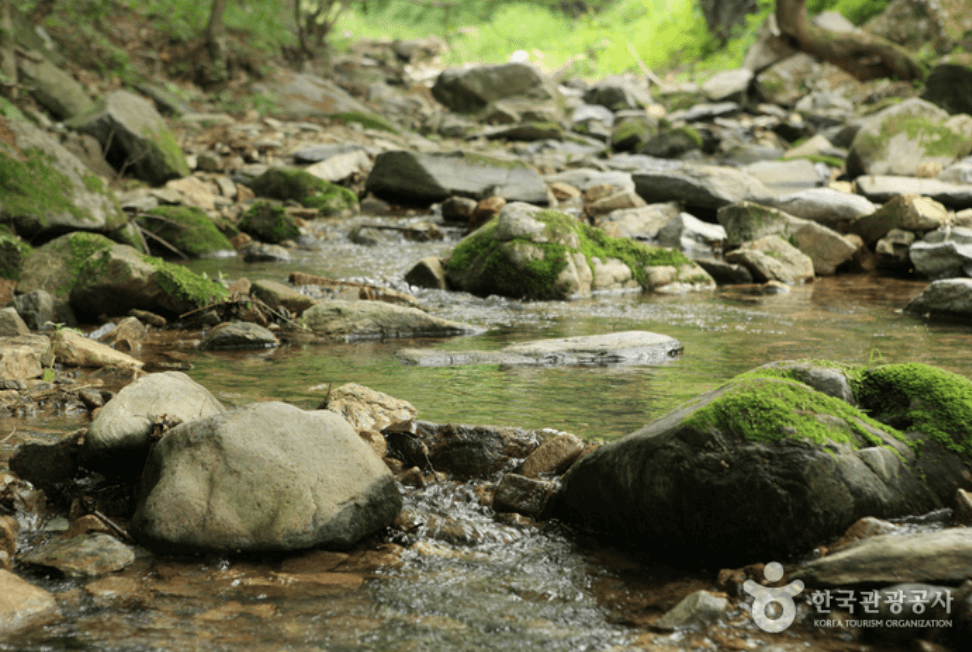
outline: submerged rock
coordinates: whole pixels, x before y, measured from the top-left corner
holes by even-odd
[[[565,475],[554,513],[568,522],[637,544],[639,548],[692,564],[744,562],[804,552],[839,535],[862,516],[891,517],[923,513],[951,504],[956,488],[970,486],[966,466],[972,457],[966,425],[972,381],[918,363],[861,370],[849,378],[861,403],[861,410],[809,387],[788,371],[770,370],[743,375],[624,438],[606,445],[577,461]],[[891,422],[895,428],[873,419]]]
[[[279,341],[273,333],[262,326],[249,322],[235,321],[220,324],[208,332],[199,345],[200,350],[236,350],[273,348],[279,345]]]
[[[172,429],[154,448],[144,472],[132,528],[140,543],[157,552],[178,554],[203,551],[242,552],[294,550],[315,547],[348,548],[364,537],[392,523],[403,505],[390,471],[342,417],[327,411],[309,412],[281,403],[267,401],[187,423]]]
[[[972,317],[972,278],[952,278],[934,281],[907,305],[905,309],[906,313],[918,315],[933,314],[937,316],[945,316],[949,315],[963,317]]]
[[[135,553],[131,548],[110,535],[101,533],[92,533],[74,537],[57,539],[31,551],[20,558],[23,563],[53,568],[71,577],[86,578],[107,574],[124,569],[135,561]]]
[[[397,305],[381,301],[348,301],[335,299],[323,301],[306,310],[302,316],[303,323],[317,335],[324,338],[363,339],[377,339],[428,336],[442,336],[467,334],[477,331],[476,327],[436,317],[415,308]]]
[[[18,632],[39,628],[59,619],[61,615],[54,596],[50,593],[22,579],[8,570],[0,569],[0,635],[8,635]]]

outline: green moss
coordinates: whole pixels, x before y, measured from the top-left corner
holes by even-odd
[[[191,172],[185,159],[184,153],[172,133],[163,126],[161,130],[154,132],[147,130],[142,135],[156,146],[165,162],[167,168],[178,173],[182,177],[189,176]]]
[[[703,430],[716,429],[750,441],[775,442],[787,439],[807,440],[818,445],[825,445],[829,442],[849,445],[854,448],[883,445],[881,439],[868,431],[862,423],[884,431],[905,442],[904,435],[872,419],[842,400],[823,394],[802,383],[792,380],[779,370],[756,370],[732,380],[725,393],[697,411],[684,422],[685,426]]]
[[[89,192],[100,194],[106,194],[108,191],[103,180],[98,176],[90,173],[83,175],[83,183]]]
[[[645,267],[664,266],[671,266],[678,269],[685,265],[695,265],[681,252],[674,249],[649,246],[627,238],[614,238],[597,229],[578,223],[583,233],[581,240],[581,249],[590,263],[595,256],[605,263],[609,257],[620,260],[631,269],[633,277],[645,288],[649,284]]]
[[[69,251],[65,261],[69,272],[70,279],[68,283],[57,288],[54,293],[58,297],[66,296],[75,285],[82,267],[87,259],[97,252],[112,248],[116,244],[106,237],[99,234],[82,232],[71,233],[68,239],[68,247]]]
[[[142,218],[148,231],[161,238],[182,252],[190,256],[198,257],[221,251],[232,251],[233,247],[226,237],[216,227],[204,211],[195,207],[171,206],[159,206],[143,214]]]
[[[0,115],[2,115],[6,118],[24,121],[29,121],[20,110],[18,107],[5,98],[0,95]]]
[[[941,122],[936,123],[923,116],[909,115],[896,115],[883,120],[878,134],[863,133],[854,141],[855,148],[872,153],[876,155],[885,152],[887,142],[894,136],[900,133],[905,133],[911,141],[916,141],[922,146],[927,157],[944,157],[953,158],[966,155],[971,150],[967,137],[946,127]]]
[[[683,135],[694,144],[697,148],[701,149],[704,143],[703,139],[699,132],[695,128],[688,126],[683,126],[672,131]]]
[[[322,215],[336,214],[346,210],[357,211],[358,203],[357,197],[351,190],[318,178],[304,170],[292,168],[272,168],[252,181],[251,187],[258,196],[285,201],[292,200],[311,208],[317,208]]]
[[[19,238],[11,233],[4,225],[0,225],[0,278],[15,280],[19,280],[23,261],[33,249]]]
[[[835,156],[813,155],[808,155],[806,156],[794,157],[788,160],[805,159],[814,163],[824,163],[824,164],[834,168],[843,168],[845,164],[844,159]]]
[[[240,229],[261,241],[275,244],[299,237],[300,232],[293,219],[281,206],[276,206],[267,202],[260,201],[254,203],[244,214],[240,220],[239,225]]]
[[[348,188],[335,184],[330,184],[329,188],[317,194],[301,200],[303,206],[317,209],[321,216],[338,215],[346,211],[357,213],[359,203],[357,195]]]
[[[188,303],[198,308],[229,297],[228,292],[221,284],[201,276],[182,266],[174,263],[170,263],[158,258],[144,255],[141,259],[154,267],[157,273],[156,282],[163,291]]]
[[[353,112],[346,112],[332,114],[327,117],[345,124],[352,123],[361,124],[364,128],[378,130],[398,134],[399,130],[386,120],[378,115]]]
[[[0,205],[7,220],[16,221],[20,218],[35,220],[42,226],[47,226],[50,215],[67,213],[80,221],[95,222],[95,218],[87,211],[75,205],[73,201],[73,184],[69,178],[54,167],[48,155],[38,148],[28,148],[22,152],[24,158],[20,160],[0,151]]]
[[[644,120],[630,119],[624,121],[613,130],[610,140],[611,147],[616,151],[627,151],[636,149],[643,145],[655,132],[651,125]]]
[[[919,363],[887,365],[864,371],[854,382],[854,389],[862,408],[870,410],[874,417],[902,431],[923,433],[949,450],[960,455],[967,462],[972,462],[972,382],[954,373]]]

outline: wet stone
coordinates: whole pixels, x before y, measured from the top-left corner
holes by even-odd
[[[60,615],[55,599],[50,593],[25,581],[9,571],[0,569],[0,635],[6,635],[21,631],[40,627],[58,619]]]
[[[84,592],[91,597],[96,605],[103,608],[116,609],[145,609],[152,603],[152,597],[141,580],[130,577],[110,575],[88,583],[84,586]]]
[[[534,518],[539,517],[543,512],[547,503],[554,492],[554,487],[552,483],[535,479],[512,473],[507,473],[500,482],[496,489],[493,499],[493,509],[499,512],[516,512]]]
[[[237,321],[221,324],[210,330],[199,344],[200,350],[228,350],[261,349],[273,348],[279,345],[279,341],[273,333],[267,329],[254,323]]]
[[[19,477],[49,492],[54,486],[71,480],[77,472],[81,450],[77,434],[69,435],[54,444],[38,443],[26,443],[21,445],[9,461],[10,469]]]
[[[573,434],[567,433],[561,433],[540,446],[529,455],[524,462],[521,471],[522,475],[529,478],[534,478],[542,474],[551,473],[562,473],[580,454],[584,447],[584,442]]]
[[[331,392],[326,409],[343,416],[359,433],[363,431],[383,431],[387,429],[402,432],[414,431],[414,421],[417,414],[417,409],[408,402],[354,383],[347,383]]]
[[[696,591],[685,598],[671,610],[651,624],[652,628],[662,630],[673,630],[687,628],[698,628],[706,626],[720,617],[726,612],[729,606],[728,600],[723,596],[704,591]]]
[[[135,554],[131,548],[109,535],[98,533],[93,533],[67,539],[58,539],[32,551],[20,558],[23,563],[54,568],[71,577],[82,578],[102,575],[120,570],[134,562]]]
[[[965,526],[972,526],[972,494],[963,489],[957,489],[955,498],[954,519],[957,524]]]

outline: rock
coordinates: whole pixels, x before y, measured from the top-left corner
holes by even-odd
[[[474,231],[494,217],[504,208],[507,202],[503,197],[487,197],[478,202],[468,224],[469,231]]]
[[[742,170],[762,183],[774,194],[788,195],[816,188],[820,185],[822,179],[814,163],[805,159],[797,159],[782,161],[778,160],[766,161],[760,161],[744,166]]]
[[[391,201],[406,201],[424,203],[437,202],[456,195],[480,199],[490,196],[498,196],[510,201],[522,201],[540,204],[547,204],[547,187],[535,170],[518,160],[493,158],[489,156],[459,151],[448,154],[421,154],[404,151],[388,151],[379,155],[366,183],[366,191]]]
[[[933,280],[944,279],[970,275],[967,270],[972,271],[972,244],[960,244],[954,241],[945,241],[936,243],[916,242],[908,249],[908,256],[916,271]]]
[[[791,215],[816,222],[842,233],[846,233],[854,220],[862,216],[872,214],[878,207],[864,197],[827,188],[814,188],[770,200],[767,204],[780,209]]]
[[[700,590],[688,595],[673,608],[651,624],[652,629],[667,631],[700,628],[705,627],[724,615],[729,607],[729,601],[723,596]]]
[[[872,214],[857,218],[850,226],[851,231],[861,237],[866,244],[870,245],[895,228],[920,233],[937,229],[949,221],[948,211],[943,205],[927,197],[910,193],[893,198]]]
[[[243,251],[244,261],[248,263],[259,262],[289,262],[291,259],[289,252],[286,248],[280,245],[258,243],[254,243],[246,247]]]
[[[756,90],[763,101],[780,106],[793,107],[808,91],[807,84],[820,71],[820,64],[818,60],[805,53],[797,52],[774,63],[758,74],[755,81]]]
[[[287,285],[273,281],[265,280],[257,280],[252,283],[250,293],[273,309],[283,308],[292,314],[299,315],[316,304],[317,300],[310,297]]]
[[[720,246],[726,239],[726,230],[720,225],[703,222],[688,213],[682,212],[667,223],[657,234],[658,243],[663,246],[676,247],[694,259],[700,256],[711,256],[713,249]]]
[[[415,427],[414,422],[418,412],[413,405],[408,402],[354,383],[347,383],[331,392],[327,405],[327,409],[343,417],[357,432],[390,430],[397,432],[413,432]]]
[[[43,290],[58,298],[66,297],[77,280],[79,270],[87,258],[95,252],[115,247],[115,243],[104,236],[92,233],[74,232],[59,237],[34,250],[25,260],[18,287],[21,294],[28,294],[36,290]]]
[[[228,295],[220,283],[202,277],[182,266],[142,255],[126,245],[115,245],[111,248],[98,251],[83,261],[77,274],[78,279],[70,293],[71,306],[80,313],[92,315],[123,315],[133,308],[177,316],[207,305]]]
[[[157,423],[185,422],[218,414],[225,409],[210,392],[181,372],[171,371],[146,375],[124,388],[100,410],[90,425],[83,445],[81,461],[85,467],[112,476],[137,476],[142,470],[146,455],[152,442],[152,435]]]
[[[847,160],[847,173],[853,177],[864,175],[913,175],[919,164],[928,160],[940,162],[944,167],[972,152],[972,118],[962,115],[949,118],[947,113],[933,104],[917,98],[912,98],[885,109],[866,120],[854,138]]]
[[[875,536],[887,534],[901,533],[901,526],[895,524],[884,520],[868,516],[861,519],[854,523],[834,544],[829,547],[829,552],[834,552],[865,539]]]
[[[645,87],[629,77],[617,75],[611,75],[597,81],[584,91],[583,98],[588,105],[599,105],[614,111],[629,109],[640,109],[649,106],[653,103],[650,93]]]
[[[57,620],[61,617],[55,598],[48,592],[27,582],[11,572],[0,568],[0,635],[8,635],[40,628]]]
[[[718,260],[706,258],[699,258],[694,261],[707,272],[718,285],[750,284],[754,283],[752,275],[748,269],[742,265],[728,263],[723,260]]]
[[[389,434],[389,449],[408,466],[431,467],[437,471],[449,473],[457,479],[466,480],[475,478],[496,480],[499,472],[509,470],[518,460],[527,456],[539,443],[537,433],[516,428],[438,424],[418,421],[415,435],[407,434]]]
[[[20,527],[17,519],[10,515],[0,515],[0,571],[8,571],[12,570],[12,563],[17,551],[17,538]],[[0,613],[3,613],[3,608],[0,606]]]
[[[792,56],[799,52],[781,38],[781,34],[774,13],[770,13],[756,32],[756,40],[747,51],[742,65],[757,74],[777,62]]]
[[[963,460],[968,456],[945,435],[923,435],[949,423],[963,423],[964,395],[972,396],[972,381],[919,363],[871,368],[856,377],[848,376],[862,409],[818,392],[778,369],[746,374],[676,410],[636,432],[600,448],[576,461],[564,478],[553,515],[569,522],[638,544],[646,552],[665,550],[668,559],[683,559],[697,565],[715,561],[723,565],[806,551],[840,534],[862,516],[892,517],[927,512],[951,501],[957,486],[968,486]],[[877,422],[900,413],[900,431]],[[925,440],[917,460],[907,441]],[[711,527],[713,514],[719,514],[720,528]],[[899,560],[895,568],[909,567]]]
[[[27,121],[14,118],[0,117],[0,124],[7,135],[0,145],[0,163],[3,167],[5,181],[0,188],[0,223],[11,223],[20,237],[31,238],[40,235],[47,238],[65,231],[93,231],[108,232],[123,226],[127,221],[114,196],[101,179],[88,170],[75,156],[45,133]]]
[[[302,322],[318,336],[328,338],[338,338],[347,340],[459,335],[475,332],[476,327],[435,317],[415,308],[378,301],[361,301],[327,300],[317,304],[303,313]]]
[[[960,185],[972,185],[972,157],[968,157],[944,169],[937,175],[937,180],[945,182]]]
[[[771,199],[772,193],[756,179],[738,170],[716,166],[696,164],[684,164],[678,167],[654,172],[637,172],[632,175],[638,193],[649,203],[673,201],[681,202],[690,212],[694,208],[713,211],[725,205],[745,200],[762,203]]]
[[[15,307],[0,308],[0,338],[30,334],[30,330],[18,313]]]
[[[464,224],[468,223],[477,204],[476,200],[465,197],[455,196],[447,198],[442,204],[442,216],[444,221]]]
[[[531,121],[510,125],[502,125],[484,128],[469,137],[484,138],[491,140],[499,140],[527,142],[553,140],[561,140],[565,137],[563,128],[559,123]]]
[[[525,459],[519,473],[528,478],[534,478],[543,474],[561,474],[578,458],[584,449],[584,441],[570,433],[560,433],[542,444]]]
[[[616,210],[634,209],[646,206],[645,201],[632,190],[628,191],[614,192],[596,199],[590,202],[585,204],[584,208],[587,214],[595,218],[599,215],[607,214]]]
[[[261,82],[252,85],[250,91],[255,96],[262,95],[287,99],[274,107],[273,114],[281,118],[297,120],[313,117],[336,117],[357,115],[365,118],[374,116],[370,108],[327,79],[312,74],[295,72],[283,68],[275,67]]]
[[[190,172],[184,156],[175,138],[153,106],[148,101],[127,91],[119,90],[111,93],[90,112],[70,120],[67,124],[72,129],[95,137],[106,152],[106,158],[117,169],[127,169],[137,176],[153,185],[162,185],[170,179],[188,176]]]
[[[493,498],[492,508],[497,512],[505,513],[514,512],[537,519],[543,512],[548,501],[554,492],[554,485],[549,482],[530,478],[513,473],[506,473],[496,488]]]
[[[447,289],[446,271],[440,259],[434,256],[425,258],[418,263],[405,275],[404,280],[411,285],[426,288],[439,289],[443,290]]]
[[[617,120],[614,125],[609,138],[610,145],[613,151],[617,152],[638,151],[658,132],[658,122],[647,115],[639,115]]]
[[[639,240],[654,240],[663,227],[680,214],[679,206],[674,202],[651,204],[640,208],[619,209],[596,218],[595,226],[605,232],[609,236],[617,238],[629,238]]]
[[[693,104],[691,108],[670,112],[667,118],[670,124],[680,121],[688,123],[705,122],[711,122],[718,118],[727,118],[736,114],[742,109],[738,102],[729,102],[709,103],[701,102]]]
[[[287,551],[316,547],[348,548],[367,535],[391,524],[403,505],[391,473],[344,419],[328,411],[307,412],[283,403],[262,402],[176,426],[154,447],[143,477],[132,528],[139,542],[158,553]]]
[[[460,113],[477,113],[487,118],[498,113],[506,113],[512,117],[512,122],[518,122],[522,119],[560,119],[560,111],[556,104],[560,101],[560,95],[553,81],[534,66],[522,62],[493,65],[482,65],[464,69],[449,68],[440,73],[431,89],[433,97],[451,110]]]
[[[875,244],[875,258],[879,266],[886,268],[898,268],[904,271],[912,264],[909,255],[910,248],[917,238],[913,232],[899,229],[893,229]]]
[[[45,491],[49,495],[56,495],[52,490],[58,485],[75,479],[79,464],[80,448],[77,433],[63,437],[57,443],[22,443],[9,461],[9,467],[18,477]]]
[[[371,161],[363,149],[357,148],[355,149],[324,158],[306,168],[305,171],[314,176],[325,181],[336,183],[344,181],[356,174],[365,174],[371,169]]]
[[[55,539],[19,557],[22,563],[53,568],[70,577],[83,579],[103,575],[124,569],[135,561],[135,553],[131,548],[110,535],[101,533],[93,533],[70,538]]]
[[[30,330],[48,329],[55,321],[55,307],[54,298],[47,292],[43,290],[34,290],[30,292],[14,297],[13,308]]]
[[[279,341],[273,333],[266,328],[254,323],[242,321],[223,322],[208,332],[199,343],[199,350],[231,350],[264,349],[279,346]]]
[[[947,57],[935,65],[925,83],[925,88],[921,98],[942,108],[950,114],[972,114],[972,92],[968,91],[972,83],[972,61],[968,55],[960,56]]]
[[[305,207],[317,209],[321,216],[338,215],[347,213],[354,214],[358,213],[358,197],[347,188],[320,179],[304,170],[293,168],[271,168],[253,180],[250,185],[257,196],[285,201],[290,200],[296,201]],[[271,242],[279,242],[282,240],[267,240]]]
[[[239,223],[240,230],[250,235],[259,241],[277,244],[286,240],[294,240],[300,236],[300,231],[291,215],[281,206],[274,205],[263,201],[258,201],[253,204],[243,215]]]
[[[949,278],[934,281],[921,292],[918,296],[911,300],[904,310],[908,314],[918,315],[955,316],[965,317],[972,316],[972,278]]]
[[[66,366],[89,367],[110,367],[141,368],[144,363],[128,355],[99,342],[89,339],[83,335],[71,329],[59,329],[53,336],[51,343],[57,362]]]
[[[809,563],[793,574],[792,579],[800,579],[813,586],[841,586],[864,583],[868,584],[906,582],[961,582],[968,579],[967,559],[972,552],[972,528],[954,528],[933,532],[879,535],[865,539],[854,545]]]
[[[744,243],[772,235],[777,235],[786,238],[804,222],[780,210],[748,201],[744,201],[724,206],[717,211],[718,223],[724,227],[726,244],[730,247],[740,246]]]
[[[932,199],[952,208],[959,209],[972,207],[972,184],[956,184],[934,179],[878,175],[868,175],[857,178],[856,183],[859,192],[870,200],[881,203],[889,201],[897,196],[905,194],[918,194]]]
[[[162,239],[184,254],[191,257],[207,257],[235,255],[235,249],[224,234],[216,226],[203,210],[195,207],[178,206],[161,206],[139,214],[148,232]],[[171,248],[156,245],[153,249],[162,254],[171,254]],[[156,242],[150,239],[151,245]]]
[[[31,348],[27,346],[5,346],[0,351],[0,380],[24,380],[41,377],[43,371],[38,354]]]
[[[553,366],[560,365],[592,365],[659,364],[680,354],[683,349],[682,343],[672,337],[645,331],[628,331],[589,336],[580,336],[530,341],[508,345],[497,351],[444,351],[413,349],[403,349],[396,353],[397,357],[407,363],[422,366],[452,366],[468,364],[507,364]]]
[[[31,93],[36,101],[53,115],[57,120],[62,121],[84,114],[94,108],[94,103],[79,83],[69,74],[53,63],[39,51],[31,50],[24,56],[18,57],[17,66],[20,74],[32,88]]]
[[[113,329],[101,336],[98,340],[103,343],[112,346],[117,350],[124,351],[131,351],[138,348],[139,344],[146,334],[146,327],[137,317],[127,317],[118,322]]]
[[[745,104],[747,100],[748,90],[754,76],[752,71],[746,68],[720,71],[713,75],[701,85],[701,90],[711,102],[723,102],[730,101]]]
[[[689,126],[685,126],[661,132],[649,137],[644,143],[635,149],[638,153],[659,158],[679,158],[688,153],[702,148],[703,140],[698,131]]]
[[[972,526],[972,494],[960,488],[956,492],[954,514],[955,521],[958,525],[967,526]]]
[[[773,280],[788,284],[802,283],[812,281],[814,274],[813,262],[811,258],[778,236],[772,235],[744,244],[739,248],[725,255],[726,262],[743,265],[748,268],[758,283]]]
[[[653,279],[651,271],[663,266],[672,267],[673,273],[666,283],[680,282],[701,287],[712,286],[711,279],[680,253],[614,239],[562,213],[547,211],[521,203],[513,203],[506,206],[499,216],[460,242],[453,252],[447,266],[447,278],[453,287],[484,296],[491,294],[538,299],[554,299],[588,295],[594,289],[595,271],[588,262],[587,254],[602,267],[613,259],[628,267],[631,276],[624,274],[609,286],[598,285],[597,289],[621,289],[639,285],[649,289],[660,283]]]
[[[609,185],[619,192],[634,191],[635,185],[629,173],[614,171],[604,171],[591,168],[574,168],[556,174],[543,176],[544,181],[551,186],[558,183],[566,184],[584,193],[596,186]]]

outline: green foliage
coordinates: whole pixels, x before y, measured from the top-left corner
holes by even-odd
[[[881,13],[889,5],[891,0],[807,0],[807,11],[811,16],[828,10],[837,11],[856,25],[860,24]]]

